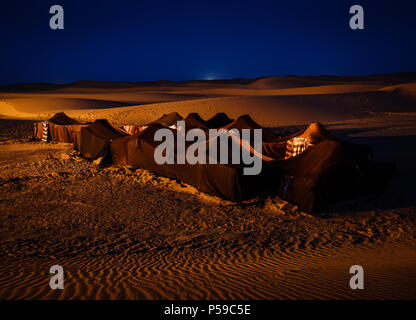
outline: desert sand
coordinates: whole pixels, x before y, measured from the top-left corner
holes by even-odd
[[[415,173],[416,97],[416,74],[395,74],[363,77],[336,77],[332,76],[298,77],[292,76],[220,81],[197,81],[141,83],[121,83],[82,81],[66,85],[32,84],[0,87],[0,299],[416,299],[416,200],[414,190]],[[143,169],[133,170],[123,167],[100,167],[79,157],[70,144],[37,142],[31,139],[33,123],[61,111],[83,122],[105,117],[117,125],[144,124],[175,110],[183,116],[195,111],[205,118],[224,111],[232,118],[247,113],[262,125],[282,134],[289,134],[314,121],[320,121],[334,134],[347,140],[372,146],[375,160],[395,162],[398,170],[386,192],[377,199],[363,199],[332,205],[319,215],[311,215],[300,211],[297,207],[278,198],[272,191],[241,203],[234,203],[201,193],[191,186],[159,176]],[[64,267],[65,289],[51,291],[49,268],[56,263]],[[365,272],[365,290],[350,290],[350,266],[362,265]]]

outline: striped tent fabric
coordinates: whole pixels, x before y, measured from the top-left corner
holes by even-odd
[[[121,128],[126,131],[129,135],[134,135],[139,133],[143,130],[147,128],[147,126],[130,125],[126,125]]]
[[[295,156],[305,151],[308,145],[307,143],[307,139],[303,137],[295,137],[287,141],[285,159],[287,159]]]
[[[129,135],[133,135],[138,133],[139,131],[138,126],[132,125],[126,125],[122,127]]]
[[[46,143],[47,141],[48,143],[49,133],[49,125],[48,121],[43,121],[42,125],[43,127],[42,141]]]

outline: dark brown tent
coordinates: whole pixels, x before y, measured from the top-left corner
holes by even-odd
[[[56,114],[48,120],[45,123],[47,130],[44,131],[44,122],[39,122],[34,124],[34,135],[35,139],[41,140],[45,133],[45,140],[49,141],[66,142],[74,142],[74,136],[76,132],[79,132],[84,125],[66,115],[65,113],[61,112]]]
[[[64,113],[65,112],[59,112],[61,113],[57,113],[52,117],[48,120],[48,121],[58,125],[74,125],[81,124],[81,123],[72,118],[71,118]]]
[[[173,113],[165,114],[163,116],[156,120],[151,123],[158,123],[163,125],[167,127],[169,127],[177,124],[177,121],[179,121],[183,120],[183,117],[176,112],[171,112]]]
[[[79,150],[81,155],[85,158],[92,160],[100,158],[111,160],[110,145],[113,140],[122,137],[129,136],[126,132],[113,125],[107,120],[101,119],[95,121],[87,127],[83,127],[80,134],[76,139],[76,146]]]
[[[213,116],[213,117],[206,121],[206,125],[207,124],[209,128],[220,128],[228,125],[234,121],[228,117],[225,113],[218,113]]]
[[[228,125],[225,127],[229,129],[235,128],[238,129],[263,129],[263,127],[253,120],[248,114],[246,114],[239,116],[237,119]]]
[[[138,134],[130,136],[104,120],[97,120],[87,128],[83,128],[80,137],[81,154],[88,159],[110,156],[114,164],[146,169],[171,178],[179,180],[194,186],[200,191],[234,201],[239,201],[251,197],[264,190],[275,190],[281,198],[296,204],[305,212],[317,212],[330,203],[363,195],[380,193],[390,180],[395,168],[393,164],[378,163],[369,159],[371,148],[351,143],[335,137],[318,123],[314,123],[303,130],[287,137],[280,138],[270,132],[269,139],[263,142],[262,170],[259,175],[247,176],[243,174],[244,165],[208,164],[157,164],[154,158],[155,150],[160,143],[154,140],[155,132],[160,129],[166,129],[171,131],[176,140],[177,130],[168,128],[162,124],[154,123]],[[245,114],[226,127],[230,129],[264,129]],[[194,127],[202,127],[205,122],[196,114],[190,114],[187,118]],[[176,149],[171,152],[177,157]]]
[[[197,128],[202,129],[209,129],[209,127],[206,122],[206,121],[202,119],[198,113],[189,113],[187,117],[185,119],[186,130]]]
[[[176,112],[171,112],[173,113],[163,115],[162,117],[152,122],[153,123],[158,123],[168,127],[176,125],[178,121],[184,120],[186,125],[186,129],[201,128],[199,129],[217,128],[224,127],[234,121],[230,118],[224,113],[218,113],[208,120],[206,121],[197,113],[189,113],[185,119],[184,119]]]
[[[249,115],[245,114],[237,118],[236,120],[229,124],[224,127],[229,130],[232,129],[236,129],[240,131],[243,129],[262,129],[262,140],[268,142],[274,141],[280,137],[269,130],[265,128],[264,128],[252,119]]]
[[[151,124],[147,129],[136,135],[118,138],[113,140],[111,144],[111,151],[113,163],[120,165],[127,165],[133,168],[143,168],[171,178],[179,180],[194,186],[200,191],[234,201],[240,201],[248,198],[262,191],[275,187],[277,178],[280,185],[279,174],[280,170],[266,161],[261,162],[263,169],[259,175],[249,176],[243,174],[243,165],[209,164],[165,164],[161,165],[157,164],[154,158],[155,148],[161,143],[154,140],[154,135],[157,130],[162,128],[171,130],[176,139],[176,130],[169,129],[159,124]]]
[[[308,145],[307,147],[315,146],[324,141],[329,140],[341,143],[361,153],[363,157],[367,158],[370,152],[371,152],[371,148],[367,146],[355,144],[345,141],[335,136],[328,131],[319,123],[312,123],[303,130],[295,133],[288,136],[278,138],[271,142],[263,141],[263,154],[270,157],[275,159],[280,160],[284,159],[287,153],[288,144],[293,141],[294,138],[304,138]]]
[[[286,200],[299,205],[301,209],[307,212],[317,212],[321,210],[327,205],[338,201],[351,199],[364,195],[376,195],[383,191],[393,174],[396,165],[376,162],[369,159],[371,148],[351,143],[340,139],[334,136],[326,130],[318,123],[313,123],[304,130],[271,143],[263,142],[263,155],[276,159],[275,165],[285,173],[279,191],[279,196]],[[294,151],[288,148],[293,147],[293,139],[300,139],[306,143],[304,151],[289,157],[287,156]]]

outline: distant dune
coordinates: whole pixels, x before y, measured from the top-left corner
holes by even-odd
[[[407,84],[403,84],[385,87],[379,90],[382,91],[390,92],[398,96],[404,98],[411,100],[414,103],[416,103],[416,83],[405,83]]]
[[[31,84],[4,86],[0,88],[0,117],[18,117],[24,119],[39,119],[46,118],[57,111],[64,111],[77,118],[84,120],[91,120],[95,117],[106,117],[119,124],[142,124],[155,119],[165,113],[175,111],[185,114],[196,111],[207,118],[218,112],[226,112],[234,117],[242,113],[247,113],[266,126],[274,126],[293,123],[304,123],[312,121],[328,122],[367,117],[375,113],[396,112],[416,112],[415,96],[416,76],[411,73],[405,74],[379,75],[363,77],[311,76],[307,77],[289,76],[252,79],[183,81],[131,82],[114,82],[80,81],[62,85],[46,84]]]
[[[284,77],[270,77],[262,78],[253,82],[249,85],[251,88],[260,89],[278,89],[297,88],[302,87],[317,86],[326,84],[326,82],[317,80],[311,80],[300,77],[282,76]]]

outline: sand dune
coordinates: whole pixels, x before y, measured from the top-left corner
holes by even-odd
[[[397,75],[396,76],[350,77],[272,77],[255,80],[177,82],[138,83],[78,82],[68,85],[57,86],[39,91],[34,91],[23,86],[20,91],[15,87],[14,92],[0,92],[1,112],[2,117],[22,117],[28,119],[38,119],[45,118],[59,111],[69,112],[72,117],[90,121],[97,117],[107,117],[118,124],[143,124],[158,118],[164,113],[176,111],[185,115],[191,112],[199,112],[202,116],[209,117],[216,113],[224,111],[234,117],[246,112],[266,126],[276,126],[294,123],[299,124],[315,121],[328,122],[367,117],[371,116],[375,113],[396,112],[411,112],[416,111],[414,83],[406,83],[410,78]]]
[[[111,109],[91,109],[69,112],[71,116],[84,120],[106,117],[116,123],[123,124],[144,124],[156,119],[165,113],[177,112],[185,116],[189,113],[198,111],[201,116],[205,118],[211,117],[218,112],[225,112],[233,118],[245,113],[250,114],[255,120],[268,127],[296,124],[303,124],[318,121],[327,123],[350,119],[368,118],[378,114],[390,112],[416,112],[416,105],[409,105],[406,100],[394,97],[388,93],[376,91],[368,93],[335,94],[272,96],[246,96],[226,97],[179,101]]]
[[[19,111],[11,104],[7,102],[4,100],[0,100],[0,117],[5,118],[11,117],[12,118],[29,118],[29,119],[33,117],[33,114]]]
[[[416,104],[416,83],[405,83],[407,84],[402,84],[398,85],[385,87],[380,89],[380,91],[386,91],[404,98],[409,99],[410,103]]]
[[[58,93],[38,94],[11,94],[0,96],[1,102],[8,105],[9,109],[1,109],[2,114],[9,116],[21,113],[32,114],[32,117],[47,112],[57,112],[61,110],[100,109],[107,108],[113,108],[125,106],[134,105],[191,99],[202,97],[201,95],[190,94],[146,93],[114,92],[105,92],[102,90],[98,92]]]
[[[283,77],[267,77],[257,80],[248,85],[252,88],[259,89],[276,89],[297,88],[301,87],[318,86],[326,83],[323,81],[312,81],[304,78],[298,77],[294,77],[287,76]]]

